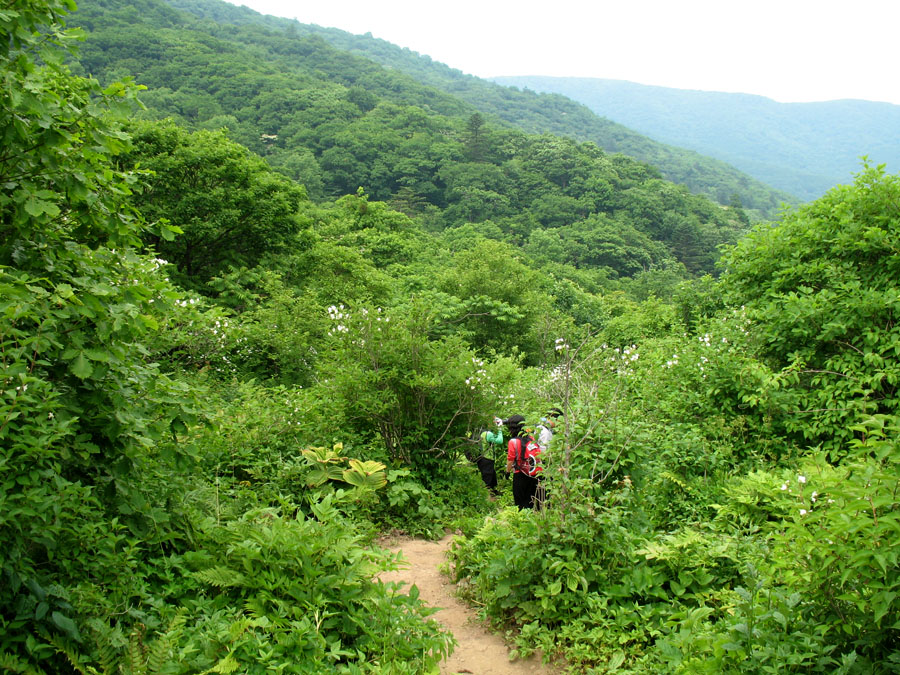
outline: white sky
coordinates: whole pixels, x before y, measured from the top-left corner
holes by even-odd
[[[538,75],[610,78],[675,88],[758,94],[786,103],[854,98],[900,104],[900,0],[560,0],[538,3],[527,0],[454,0],[446,3],[423,0],[228,0],[260,12],[360,34],[368,33],[479,77],[507,75]]]

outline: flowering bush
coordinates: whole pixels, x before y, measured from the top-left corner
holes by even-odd
[[[460,337],[432,337],[435,316],[432,308],[414,302],[402,311],[387,311],[381,308],[360,307],[354,310],[341,306],[332,306],[328,310],[332,323],[329,333],[331,340],[322,386],[357,436],[380,439],[387,457],[391,462],[408,465],[417,470],[436,471],[457,459],[455,445],[479,419],[488,419],[500,394],[500,387],[515,367],[513,361],[501,359],[491,366],[472,352]]]
[[[779,488],[782,498],[792,504],[791,511],[777,537],[773,553],[777,576],[803,598],[797,609],[811,620],[828,627],[827,638],[845,654],[853,652],[868,664],[887,663],[900,668],[900,540],[900,499],[897,494],[900,475],[897,447],[898,419],[879,417],[855,428],[864,438],[853,445],[852,458],[839,465],[830,464],[823,457],[808,464],[795,480],[786,480]]]

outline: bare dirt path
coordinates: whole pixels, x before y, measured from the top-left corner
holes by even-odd
[[[458,645],[451,656],[441,664],[440,675],[455,675],[461,673],[477,675],[556,675],[558,671],[542,664],[536,656],[526,660],[509,662],[509,649],[501,637],[491,633],[478,622],[474,612],[454,596],[455,587],[439,571],[439,567],[444,561],[453,535],[449,535],[437,542],[404,538],[397,538],[381,542],[384,547],[393,551],[402,551],[404,558],[409,562],[409,567],[381,574],[383,581],[395,581],[417,585],[424,604],[440,609],[433,617],[446,627],[456,638]]]

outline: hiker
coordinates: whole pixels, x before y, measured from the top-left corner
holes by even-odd
[[[546,450],[550,447],[550,443],[553,439],[553,431],[556,427],[556,425],[563,413],[559,408],[550,408],[550,412],[548,412],[546,417],[542,417],[537,429],[538,433],[538,445],[540,445],[542,450]]]
[[[557,424],[559,417],[563,416],[563,411],[555,407],[550,409],[546,417],[541,417],[541,422],[538,426],[538,437],[537,441],[542,450],[546,451],[549,447],[554,435],[554,430]]]
[[[521,415],[512,415],[505,422],[511,436],[508,443],[507,462],[506,469],[507,473],[514,470],[513,481],[513,496],[516,506],[520,509],[533,509],[535,505],[535,498],[539,482],[538,476],[542,469],[540,465],[540,447],[532,435],[524,429],[525,418]]]
[[[554,437],[555,429],[558,423],[559,418],[563,416],[563,411],[555,407],[549,410],[546,417],[542,417],[536,431],[538,431],[537,442],[545,458],[546,457]],[[548,495],[545,482],[542,476],[538,476],[538,486],[535,494],[534,503],[540,509],[548,501]]]
[[[503,422],[499,417],[494,417],[495,431],[483,430],[478,437],[479,451],[468,458],[475,463],[481,474],[485,486],[495,495],[497,494],[497,477],[494,457],[496,448],[503,445],[503,431],[502,426]]]

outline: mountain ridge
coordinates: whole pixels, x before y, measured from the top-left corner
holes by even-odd
[[[868,156],[872,163],[896,163],[900,156],[900,107],[891,103],[853,99],[803,103],[783,103],[760,95],[671,88],[602,78],[527,76],[501,76],[490,79],[497,83],[543,94],[565,95],[584,104],[597,114],[607,117],[665,143],[674,143],[728,163],[764,182],[808,200],[818,197],[835,184],[851,182],[853,173],[859,170],[862,156]]]
[[[682,148],[652,140],[620,123],[597,116],[587,106],[562,96],[539,97],[535,92],[520,92],[461,71],[414,51],[366,34],[355,35],[337,28],[328,28],[263,14],[244,6],[238,6],[219,0],[164,0],[172,7],[203,19],[238,25],[256,24],[270,29],[287,31],[298,36],[317,35],[337,48],[369,59],[385,67],[405,73],[421,83],[451,94],[494,119],[531,133],[549,133],[567,136],[581,142],[590,141],[609,152],[620,152],[653,165],[668,179],[725,205],[732,203],[736,194],[744,207],[758,218],[773,218],[784,203],[798,203],[798,198],[786,191],[776,189],[722,161]]]

